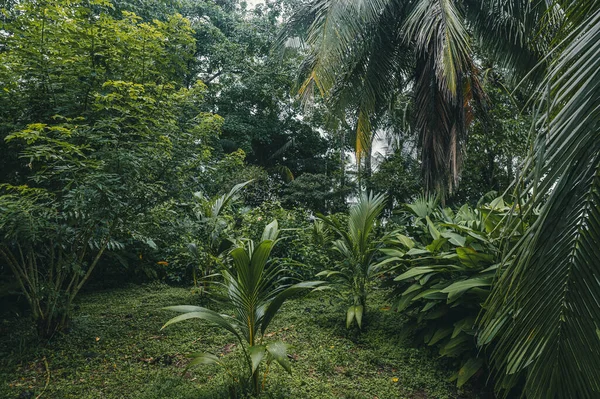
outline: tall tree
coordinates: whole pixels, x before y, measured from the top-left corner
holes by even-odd
[[[336,0],[313,0],[301,5],[290,20],[279,41],[280,46],[298,45],[298,39],[308,52],[303,67],[305,79],[300,91],[309,96],[316,88],[339,109],[354,109],[357,115],[356,130],[356,151],[358,156],[368,152],[371,140],[372,126],[378,114],[388,105],[396,92],[412,87],[414,102],[414,129],[419,136],[422,172],[426,190],[435,190],[445,193],[453,193],[459,181],[464,143],[477,108],[483,104],[485,97],[480,84],[480,72],[474,59],[472,42],[475,38],[491,46],[500,42],[495,35],[499,32],[507,32],[509,46],[495,46],[494,50],[518,49],[531,64],[540,57],[539,47],[533,46],[527,33],[522,31],[521,20],[505,11],[506,6],[494,1],[479,2],[447,0],[421,0],[417,1],[385,0],[361,0],[352,2]],[[518,5],[530,11],[527,15],[544,12],[543,7],[524,1]],[[510,63],[515,58],[505,58]]]

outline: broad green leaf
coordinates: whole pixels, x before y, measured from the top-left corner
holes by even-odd
[[[440,232],[438,230],[433,223],[429,217],[430,216],[426,216],[426,218],[428,229],[433,239],[436,240],[440,238],[441,236]]]
[[[427,250],[416,248],[412,248],[405,254],[408,255],[412,255],[410,256],[418,255],[431,254],[431,252]]]
[[[428,301],[424,307],[422,308],[420,312],[426,312],[430,310],[441,302],[437,301],[431,300],[432,301]]]
[[[494,256],[486,253],[478,252],[471,248],[467,247],[460,247],[455,249],[461,262],[468,267],[473,268],[481,267],[489,263],[493,262]]]
[[[490,287],[492,282],[492,277],[476,277],[466,280],[458,281],[441,290],[442,293],[448,293],[448,302],[452,302],[463,294],[470,289],[476,287]]]
[[[431,252],[436,252],[440,251],[443,246],[449,240],[446,238],[441,237],[437,239],[436,239],[430,244],[426,246],[426,249]]]
[[[275,219],[265,227],[262,236],[261,241],[265,241],[269,240],[272,241],[276,241],[279,233],[278,224],[277,220]]]
[[[431,346],[437,343],[451,334],[452,334],[453,330],[454,330],[453,327],[447,327],[445,328],[437,329],[436,331],[430,340],[429,339],[428,345]]]
[[[353,305],[349,307],[347,311],[346,323],[346,327],[349,328],[350,328],[350,326],[355,317],[355,306]]]
[[[473,337],[466,334],[461,334],[456,337],[451,339],[445,346],[441,348],[439,353],[443,356],[452,357],[458,355],[462,353],[464,349],[464,347],[468,342],[473,340]],[[472,346],[475,343],[471,343]]]
[[[397,249],[391,248],[380,248],[379,251],[390,257],[402,258],[404,256],[404,252]]]
[[[270,356],[286,370],[290,375],[292,372],[291,365],[287,357],[287,353],[288,345],[280,341],[275,341],[277,342],[270,343],[266,345],[266,349]]]
[[[251,360],[252,366],[252,373],[254,373],[258,368],[261,362],[266,354],[266,346],[264,345],[255,345],[249,347],[248,352]]]
[[[359,328],[362,328],[362,322],[363,310],[364,310],[362,305],[356,305],[355,308],[355,315],[354,315],[357,321]]]
[[[476,320],[475,317],[466,317],[454,323],[454,330],[452,335],[451,338],[455,338],[457,336],[462,332],[466,332],[473,329]]]
[[[420,267],[415,267],[410,269],[394,279],[394,281],[401,281],[423,275],[424,274],[429,273],[435,271],[431,267],[427,267],[424,266]]]
[[[194,318],[201,319],[208,321],[221,327],[234,334],[238,339],[238,340],[243,341],[237,330],[235,328],[230,322],[221,315],[211,310],[204,308],[200,308],[200,310],[196,310],[191,312],[188,312],[167,321],[161,329],[163,329],[168,326],[175,323]],[[176,306],[173,308],[181,308]],[[166,310],[170,310],[167,306]]]
[[[402,296],[407,295],[414,292],[424,289],[424,286],[418,283],[414,283],[402,293]]]
[[[459,234],[453,232],[447,231],[440,234],[444,237],[448,239],[451,244],[456,245],[454,246],[464,247],[466,243],[466,237],[462,236]]]
[[[415,246],[415,244],[413,240],[406,236],[401,234],[397,234],[396,237],[402,244],[410,250],[411,249]]]
[[[444,300],[446,299],[446,295],[442,293],[440,289],[435,288],[431,288],[421,292],[413,298],[413,302],[422,298],[440,300]]]

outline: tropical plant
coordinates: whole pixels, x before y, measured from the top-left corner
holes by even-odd
[[[291,374],[291,369],[286,353],[287,345],[282,342],[264,342],[265,332],[285,301],[302,291],[318,287],[322,282],[303,282],[290,285],[285,274],[285,269],[280,262],[269,261],[270,254],[278,240],[279,231],[277,221],[275,220],[265,227],[260,242],[256,244],[249,239],[244,247],[237,247],[230,252],[232,264],[230,268],[225,267],[220,270],[226,291],[227,303],[233,307],[235,317],[220,314],[207,308],[195,306],[172,306],[165,309],[184,313],[168,321],[163,327],[189,319],[201,319],[214,324],[233,334],[240,344],[247,369],[247,379],[250,383],[253,393],[257,394],[263,389],[270,365],[273,361],[279,364]],[[216,364],[224,366],[223,362],[215,355],[206,353],[193,354],[189,366],[204,364]],[[268,363],[264,374],[262,386],[260,380],[260,366],[263,359]]]
[[[411,91],[414,98],[413,125],[419,138],[424,185],[427,191],[452,192],[459,182],[463,145],[472,120],[485,101],[472,43],[475,37],[481,42],[480,51],[504,55],[512,70],[528,71],[527,66],[534,65],[544,54],[545,34],[540,17],[546,10],[546,3],[517,0],[508,3],[499,1],[438,0],[398,1],[394,0],[312,0],[302,4],[290,19],[279,40],[279,47],[301,47],[308,53],[301,68],[302,85],[299,92],[310,97],[315,88],[330,101],[334,110],[342,114],[350,110],[355,120],[356,154],[370,160],[372,133],[378,120],[397,96]],[[532,40],[533,32],[541,32],[536,43]]]
[[[112,187],[116,180],[114,175],[103,170],[95,160],[86,158],[86,147],[74,145],[64,138],[73,132],[64,124],[59,128],[48,129],[33,127],[14,136],[28,137],[31,144],[24,155],[32,162],[37,162],[46,157],[54,161],[46,163],[46,169],[37,173],[34,180],[38,187],[0,185],[0,258],[10,269],[30,307],[40,336],[48,338],[67,326],[73,301],[86,282],[106,251],[122,248],[122,244],[115,239],[115,232],[120,226],[119,206],[111,206],[119,200]]]
[[[193,242],[187,244],[190,253],[197,262],[193,269],[193,275],[194,287],[198,288],[198,280],[200,280],[200,285],[199,289],[201,294],[205,293],[212,277],[214,277],[214,273],[222,262],[221,255],[230,248],[233,243],[226,231],[230,225],[229,221],[225,218],[223,214],[229,205],[237,199],[240,191],[253,181],[252,180],[237,184],[227,193],[210,200],[204,197],[201,192],[193,194],[198,201],[194,214],[200,226],[199,230],[200,240],[199,245]]]
[[[381,264],[376,262],[377,251],[383,243],[383,239],[377,236],[375,227],[379,217],[385,206],[386,197],[382,195],[362,194],[359,198],[357,203],[350,208],[347,225],[343,225],[340,219],[334,215],[330,216],[318,215],[319,219],[339,237],[333,243],[333,250],[340,254],[341,260],[335,269],[322,271],[316,275],[332,280],[332,287],[349,301],[346,318],[346,325],[348,329],[355,320],[359,328],[362,328],[362,321],[367,309],[367,300],[369,289],[373,279],[380,271]]]
[[[438,346],[440,355],[457,359],[460,368],[454,376],[459,387],[466,382],[486,364],[486,358],[478,353],[476,338],[478,332],[476,320],[489,293],[498,268],[502,260],[502,243],[506,220],[511,208],[498,198],[485,205],[481,205],[474,209],[465,204],[455,214],[450,208],[440,209],[435,198],[421,198],[405,207],[412,216],[412,226],[408,227],[410,237],[402,234],[392,235],[386,244],[388,260],[397,262],[397,268],[404,271],[393,280],[400,283],[395,285],[393,295],[396,299],[396,309],[405,313],[416,321],[410,324],[412,332],[421,335],[428,346]],[[512,221],[522,235],[525,225],[516,225],[517,220]]]
[[[600,305],[600,245],[600,139],[600,4],[596,1],[552,2],[553,9],[563,18],[558,37],[549,56],[550,64],[539,90],[535,145],[516,188],[520,201],[514,215],[530,214],[539,208],[540,216],[509,254],[514,260],[506,265],[498,280],[486,305],[488,309],[482,321],[484,328],[480,343],[493,345],[492,364],[496,368],[497,388],[507,396],[519,375],[527,375],[523,393],[529,398],[594,398],[600,396],[600,339],[599,335]]]
[[[148,216],[151,210],[169,199],[168,191],[180,194],[187,190],[181,183],[191,174],[197,172],[210,151],[206,143],[218,133],[222,118],[199,111],[205,87],[201,84],[182,85],[181,76],[192,55],[193,40],[189,22],[178,15],[147,23],[129,11],[115,19],[106,11],[112,7],[106,0],[80,1],[56,1],[48,2],[23,1],[10,5],[2,24],[3,39],[0,54],[0,136],[3,141],[1,158],[10,153],[7,162],[2,161],[2,183],[0,198],[0,257],[11,269],[31,307],[41,335],[50,335],[66,327],[74,299],[109,254],[124,262],[127,256],[141,261],[142,250],[158,250]],[[123,254],[126,243],[132,252]]]

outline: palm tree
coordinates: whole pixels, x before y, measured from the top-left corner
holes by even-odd
[[[273,342],[267,343],[263,341],[265,333],[271,322],[285,301],[302,291],[318,287],[322,283],[314,281],[290,284],[281,263],[269,261],[271,253],[278,240],[279,231],[277,221],[275,220],[265,227],[260,243],[256,244],[251,240],[247,241],[246,245],[234,248],[230,253],[232,263],[231,268],[222,267],[220,273],[224,279],[224,284],[227,294],[227,303],[234,309],[235,317],[220,314],[204,307],[183,305],[167,307],[167,310],[184,313],[166,322],[163,328],[172,324],[191,319],[201,319],[220,327],[231,333],[238,339],[242,350],[253,392],[257,394],[261,391],[259,367],[264,359],[269,364],[274,361],[281,365],[285,370],[291,373],[291,368],[286,354],[287,346],[281,342]],[[194,355],[190,365],[215,364],[225,366],[221,359],[211,353],[199,353]],[[269,366],[263,377],[266,378]]]
[[[473,39],[477,38],[483,46],[511,56],[504,58],[508,65],[531,65],[539,59],[545,47],[532,44],[527,34],[540,18],[534,18],[544,12],[545,6],[525,0],[515,0],[511,6],[500,0],[477,1],[473,0],[312,0],[299,7],[282,33],[278,45],[282,47],[301,41],[308,54],[300,70],[304,80],[299,92],[310,97],[316,88],[329,100],[333,109],[341,113],[350,109],[355,111],[356,125],[356,152],[359,159],[370,152],[373,125],[397,95],[408,90],[413,92],[414,110],[414,129],[419,135],[423,174],[426,191],[451,192],[457,186],[461,167],[462,147],[469,126],[478,108],[483,105],[485,97],[479,81],[479,72],[473,57]]]

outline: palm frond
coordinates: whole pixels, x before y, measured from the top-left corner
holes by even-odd
[[[600,395],[600,259],[600,125],[600,10],[596,1],[595,11],[582,21],[578,17],[570,27],[571,31],[559,45],[563,52],[552,62],[543,87],[547,87],[547,95],[542,105],[548,111],[539,121],[539,135],[524,176],[526,197],[523,207],[526,214],[541,206],[539,218],[510,254],[516,259],[506,267],[495,286],[487,305],[488,310],[483,319],[485,328],[481,337],[482,342],[495,341],[492,359],[497,371],[499,387],[510,386],[519,372],[526,372],[525,392],[528,398],[594,398]]]

